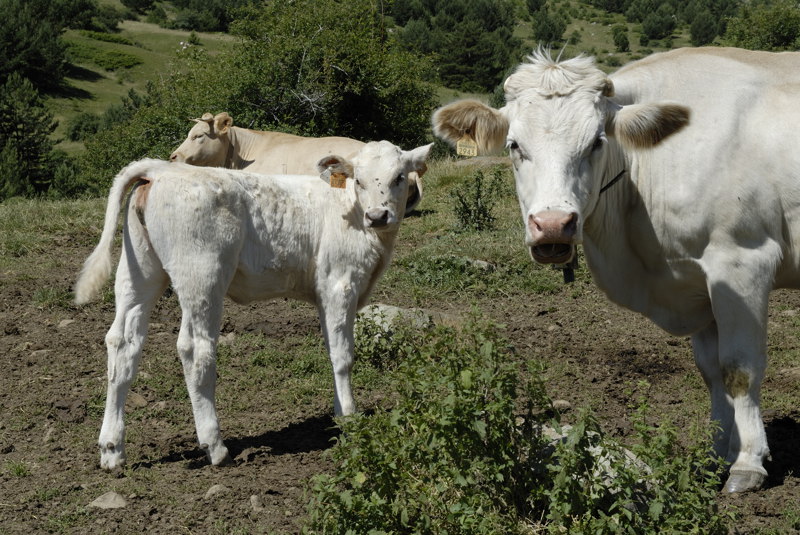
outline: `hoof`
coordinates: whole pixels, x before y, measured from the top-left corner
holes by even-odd
[[[205,451],[210,462],[214,466],[225,466],[232,465],[233,461],[226,447],[220,441],[218,445],[211,447],[207,444],[201,444],[200,447]]]
[[[736,470],[732,470],[728,478],[724,487],[724,492],[730,493],[734,493],[752,491],[760,489],[763,485],[767,476],[766,472],[762,472],[753,470],[744,471]]]
[[[100,446],[101,453],[100,464],[101,469],[108,471],[113,471],[121,469],[126,464],[126,458],[123,445],[117,446],[110,442]]]

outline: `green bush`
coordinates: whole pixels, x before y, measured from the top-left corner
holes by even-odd
[[[79,30],[79,34],[88,38],[100,41],[131,46],[136,46],[136,44],[131,40],[121,36],[106,32],[100,32],[88,30]]]
[[[91,63],[100,67],[106,70],[112,71],[120,69],[127,69],[133,67],[142,63],[142,59],[133,54],[119,51],[101,49],[84,43],[70,42],[68,45],[68,54],[72,62],[81,63]]]
[[[335,473],[318,475],[311,482],[308,524],[303,532],[332,534],[383,533],[513,534],[518,533],[613,533],[644,534],[671,533],[725,533],[726,518],[716,511],[714,499],[719,483],[718,473],[708,468],[710,437],[703,437],[686,450],[679,448],[675,426],[647,424],[647,404],[641,401],[634,417],[635,443],[628,449],[604,435],[593,415],[583,411],[572,427],[561,429],[542,384],[521,381],[507,344],[492,325],[472,319],[459,330],[439,327],[416,333],[415,351],[407,352],[396,370],[398,398],[390,410],[367,416],[354,416],[339,422],[342,432],[330,453],[336,468]],[[542,370],[531,370],[525,376],[538,377]]]
[[[458,188],[452,192],[454,212],[462,229],[479,231],[492,229],[496,218],[493,213],[494,207],[504,190],[503,173],[503,168],[497,167],[491,171],[491,176],[487,178],[481,170],[477,171]]]

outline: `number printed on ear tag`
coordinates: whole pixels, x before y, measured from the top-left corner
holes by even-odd
[[[456,151],[458,155],[462,156],[473,157],[477,156],[477,144],[468,133],[465,133],[463,137],[457,141],[456,147]]]

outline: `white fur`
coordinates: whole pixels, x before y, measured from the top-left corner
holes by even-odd
[[[685,49],[654,55],[627,66],[611,77],[612,83],[602,83],[603,73],[582,58],[556,63],[540,52],[511,76],[506,85],[508,103],[500,112],[508,122],[507,136],[529,245],[536,246],[540,235],[552,240],[566,214],[574,214],[574,227],[561,234],[565,244],[583,243],[587,261],[596,282],[612,300],[647,316],[668,332],[692,336],[695,359],[711,393],[711,417],[722,425],[715,449],[732,463],[727,491],[755,489],[766,479],[763,461],[770,454],[759,409],[760,388],[766,365],[767,298],[772,287],[800,287],[800,155],[795,145],[800,117],[800,53],[776,54],[719,48]],[[601,196],[600,188],[624,169],[624,178]],[[543,220],[550,225],[547,233],[539,232]]]
[[[335,392],[334,412],[338,415],[351,414],[355,409],[349,380],[353,361],[353,330],[356,310],[366,304],[373,287],[390,260],[405,204],[407,174],[422,169],[431,145],[405,152],[387,142],[367,143],[349,163],[335,156],[325,159],[326,175],[332,170],[353,170],[345,189],[332,188],[316,176],[270,176],[218,168],[206,168],[146,159],[129,165],[113,180],[103,232],[96,250],[89,256],[75,286],[76,302],[85,303],[100,290],[110,272],[113,238],[125,193],[131,185],[147,181],[131,194],[123,231],[123,248],[115,279],[116,317],[106,337],[108,352],[108,389],[105,414],[99,439],[102,468],[113,469],[125,462],[123,409],[128,390],[135,376],[147,331],[150,310],[170,282],[179,299],[183,315],[177,344],[192,405],[199,442],[215,466],[230,459],[221,438],[214,401],[216,348],[225,294],[239,303],[285,296],[316,304],[334,372]]]

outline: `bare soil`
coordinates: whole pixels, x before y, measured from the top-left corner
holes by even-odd
[[[39,288],[69,289],[90,247],[67,238],[59,245],[60,265],[41,277],[25,277],[18,273],[0,273],[0,474],[0,533],[244,533],[298,532],[305,516],[306,483],[313,474],[336,469],[324,455],[336,433],[331,416],[331,392],[322,393],[315,402],[300,404],[272,399],[269,391],[261,392],[263,411],[220,411],[223,434],[236,463],[223,469],[209,466],[196,442],[190,408],[162,400],[153,389],[133,387],[137,403],[149,409],[128,427],[129,468],[117,474],[100,471],[96,439],[102,416],[106,371],[104,335],[113,317],[113,304],[97,303],[81,308],[37,306],[33,296]],[[655,415],[669,415],[680,427],[707,422],[708,399],[692,360],[689,340],[669,336],[644,319],[610,304],[585,278],[555,295],[478,300],[480,310],[502,324],[520,359],[539,359],[547,363],[545,377],[551,397],[568,401],[573,408],[592,406],[607,432],[623,437],[629,434],[632,396],[645,392]],[[782,354],[782,362],[771,368],[765,384],[764,416],[772,454],[766,488],[759,492],[719,498],[720,507],[736,506],[739,513],[734,532],[749,533],[787,527],[786,511],[797,513],[800,495],[800,406],[781,403],[783,396],[796,401],[800,377],[799,343],[800,293],[775,292],[770,313],[770,351]],[[247,306],[227,303],[223,334],[257,330],[271,338],[320,333],[314,309],[276,301]],[[155,312],[146,353],[174,353],[179,314],[175,297],[164,296]],[[128,501],[125,508],[104,510],[87,506],[107,491],[117,491]],[[226,389],[245,382],[249,367],[241,363],[226,371]],[[382,393],[355,393],[361,405],[380,405]],[[441,313],[459,313],[467,304],[443,303]],[[205,497],[214,484],[226,487],[217,495]],[[165,424],[168,411],[181,425]],[[652,387],[645,391],[637,384],[646,379]],[[176,355],[173,370],[181,374]]]

